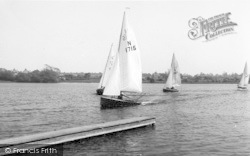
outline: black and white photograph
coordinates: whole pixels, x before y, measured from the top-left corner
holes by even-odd
[[[0,156],[125,156],[250,156],[250,113],[249,70],[248,66],[250,58],[250,1],[244,0],[116,0],[0,0]]]

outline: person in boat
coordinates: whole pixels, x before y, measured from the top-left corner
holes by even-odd
[[[119,96],[118,95],[118,99],[121,99],[122,101],[124,94],[121,92]]]
[[[171,90],[172,89],[176,89],[172,86],[171,88],[167,87],[166,88],[166,89]]]
[[[105,88],[105,87],[102,86],[101,88],[97,89],[97,94],[102,95]]]

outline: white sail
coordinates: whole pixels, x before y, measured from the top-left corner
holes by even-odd
[[[142,70],[141,65],[140,52],[134,33],[129,24],[126,18],[126,14],[124,11],[123,22],[120,37],[118,53],[119,55],[120,64],[121,84],[121,91],[136,92],[141,92],[142,90]]]
[[[249,80],[249,76],[248,71],[247,62],[246,62],[243,73],[241,79],[241,80],[238,86],[241,87],[247,87]]]
[[[169,88],[173,87],[173,73],[171,68],[169,71],[169,74],[166,82],[164,88]]]
[[[115,48],[114,47],[112,43],[110,50],[107,61],[105,66],[104,71],[101,78],[98,88],[99,89],[105,87],[108,80],[108,78],[111,72],[112,67],[113,69],[115,58],[117,53],[116,52],[117,49]]]
[[[120,65],[119,57],[116,57],[115,60],[113,68],[112,67],[111,72],[106,85],[104,90],[103,95],[113,96],[117,96],[120,95],[121,88],[120,85],[120,68],[119,63]]]
[[[142,72],[141,65],[140,52],[136,41],[135,36],[126,18],[126,13],[124,13],[122,27],[120,36],[118,52],[115,60],[115,64],[113,68],[107,84],[104,91],[103,95],[120,95],[121,90],[122,91],[135,92],[141,92],[142,90]]]
[[[178,86],[180,86],[181,83],[180,72],[179,66],[174,54],[173,54],[171,66],[173,76],[172,85],[173,87]]]
[[[177,60],[175,59],[175,55],[173,54],[171,65],[171,68],[169,72],[169,75],[167,79],[166,84],[165,83],[164,88],[170,88],[178,86],[180,86],[181,83],[180,72],[179,66]]]

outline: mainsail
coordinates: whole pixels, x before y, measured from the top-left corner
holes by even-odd
[[[105,87],[111,72],[112,68],[113,68],[116,55],[116,51],[114,50],[116,50],[113,46],[113,45],[112,43],[110,50],[107,61],[105,66],[104,71],[101,78],[98,88],[99,89]]]
[[[121,90],[122,91],[133,92],[141,92],[142,90],[142,73],[141,64],[140,53],[136,39],[133,31],[129,25],[129,24],[126,18],[126,13],[124,12],[122,27],[120,37],[118,51],[117,56],[115,60],[114,68],[113,68],[109,79],[105,89],[103,95],[120,95]]]
[[[105,88],[103,94],[103,95],[114,96],[120,95],[120,90],[121,92],[120,87],[121,89],[120,84],[120,67],[119,65],[120,63],[118,55],[115,59],[114,66],[111,71],[111,73]]]
[[[178,63],[175,57],[175,54],[173,54],[172,60],[171,67],[173,74],[172,72],[173,76],[173,82],[172,84],[175,88],[175,86],[179,86],[181,84],[180,71]]]
[[[174,54],[173,54],[171,66],[171,69],[170,69],[168,78],[164,87],[170,88],[173,87],[180,86],[181,83],[180,72],[179,66]]]
[[[165,85],[164,88],[169,88],[173,87],[173,73],[171,68],[169,71],[169,74]]]
[[[238,86],[241,87],[247,87],[249,80],[249,76],[248,71],[247,62],[246,62],[243,73],[241,79],[241,80]]]

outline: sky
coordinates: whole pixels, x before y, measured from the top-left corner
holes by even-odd
[[[47,64],[58,68],[63,72],[102,72],[106,62],[111,44],[118,44],[121,29],[123,13],[127,7],[130,8],[127,12],[127,18],[135,34],[141,54],[142,66],[143,73],[166,72],[170,68],[173,52],[179,64],[181,73],[192,74],[207,73],[220,74],[224,72],[231,73],[242,73],[246,61],[248,61],[250,56],[250,21],[248,17],[250,14],[250,1],[231,0],[205,1],[207,0],[163,1],[83,1],[35,0],[0,0],[0,68],[22,70],[26,69],[30,70],[41,69]],[[228,12],[232,13],[229,17],[231,21],[238,24],[234,28],[234,32],[230,34],[221,36],[211,41],[206,41],[205,36],[192,41],[188,36],[189,28],[189,20],[193,18],[202,17],[205,19]]]

